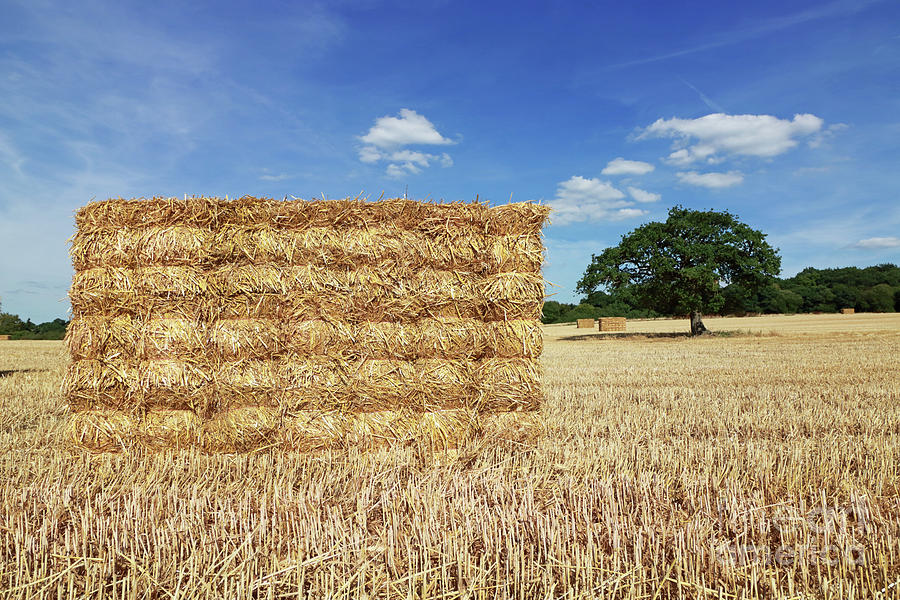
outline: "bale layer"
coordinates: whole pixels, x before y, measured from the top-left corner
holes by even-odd
[[[76,270],[81,271],[99,267],[187,266],[210,268],[220,265],[327,266],[333,268],[352,269],[361,265],[398,265],[408,267],[469,271],[484,274],[504,272],[522,272],[539,273],[543,259],[543,246],[538,233],[492,236],[469,231],[457,232],[437,237],[420,232],[381,227],[341,230],[325,227],[296,230],[257,226],[251,227],[227,226],[216,231],[194,227],[153,227],[142,229],[103,228],[77,233],[73,239],[71,252]]]
[[[518,414],[503,413],[497,415],[481,414],[465,409],[424,412],[397,410],[352,414],[324,411],[311,411],[282,415],[264,407],[249,407],[221,413],[211,420],[205,420],[188,410],[155,410],[142,413],[108,410],[94,410],[76,413],[68,424],[68,436],[76,446],[96,451],[115,451],[139,448],[154,450],[192,446],[215,452],[236,452],[265,448],[312,451],[353,447],[365,448],[396,444],[424,443],[439,448],[453,448],[476,435],[491,435],[498,438],[519,439],[532,435],[542,427],[539,420]]]
[[[284,201],[246,197],[236,200],[201,197],[180,199],[156,197],[151,199],[112,199],[90,203],[76,212],[76,224],[80,232],[106,228],[192,227],[215,230],[227,226],[257,227],[262,225],[290,229],[321,227],[340,229],[352,228],[365,229],[380,225],[434,235],[466,230],[492,235],[519,235],[540,233],[549,211],[548,207],[530,203],[514,203],[493,207],[485,203],[473,202],[430,203],[401,198],[372,202],[355,199],[319,201]]]
[[[542,331],[534,321],[525,319],[486,322],[470,318],[428,318],[410,322],[335,322],[320,320],[283,322],[273,319],[237,319],[217,320],[210,324],[187,318],[91,317],[82,316],[71,320],[67,333],[67,345],[73,359],[113,360],[129,356],[139,359],[190,357],[220,358],[226,360],[242,359],[272,359],[291,355],[362,359],[412,360],[426,358],[538,358],[542,349]]]
[[[540,401],[540,371],[535,361],[527,359],[481,359],[362,360],[352,361],[298,356],[277,360],[240,360],[219,363],[164,359],[135,362],[124,360],[103,361],[86,359],[70,362],[64,382],[64,392],[75,410],[131,407],[142,410],[157,408],[189,409],[207,416],[217,411],[253,405],[261,405],[286,411],[338,409],[349,413],[406,408],[422,411],[464,407],[490,412],[503,412],[535,409]]]

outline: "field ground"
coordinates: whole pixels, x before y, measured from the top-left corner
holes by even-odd
[[[716,332],[727,331],[747,333],[818,333],[877,331],[900,331],[900,313],[860,313],[851,315],[827,314],[766,315],[754,317],[704,317],[704,323],[710,331]],[[686,333],[690,331],[689,319],[628,319],[627,324],[627,333]],[[552,324],[544,327],[550,337],[562,336],[573,328],[573,324]],[[583,328],[579,333],[587,332]],[[607,331],[603,335],[611,335]]]
[[[352,449],[305,455],[199,455],[188,450],[156,455],[91,455],[67,449],[63,434],[66,412],[58,392],[66,358],[60,342],[0,342],[0,597],[227,598],[672,598],[893,598],[900,594],[900,315],[824,315],[707,320],[710,330],[763,332],[693,339],[665,333],[688,331],[686,321],[630,321],[628,336],[601,334],[568,326],[547,326],[544,357],[546,404],[539,414],[543,430],[519,442],[488,437],[449,452],[410,445],[360,454]]]

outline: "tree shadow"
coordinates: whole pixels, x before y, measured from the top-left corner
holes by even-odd
[[[574,335],[558,338],[559,341],[602,341],[614,339],[629,339],[638,340],[642,339],[683,338],[691,338],[690,332],[662,332],[644,333],[636,332],[630,333],[626,332],[620,333],[614,333],[610,332],[606,333],[596,332],[597,333]]]
[[[17,373],[27,373],[48,372],[50,369],[42,369],[26,368],[18,369],[0,370],[0,378],[7,377]]]

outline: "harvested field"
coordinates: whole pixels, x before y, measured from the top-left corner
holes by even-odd
[[[753,329],[754,334],[688,339],[686,321],[630,322],[626,336],[552,326],[544,329],[544,402],[537,415],[544,429],[513,436],[488,435],[447,452],[414,441],[360,453],[354,448],[297,454],[261,450],[244,455],[202,454],[190,449],[160,453],[94,454],[68,451],[64,432],[68,412],[59,393],[66,355],[59,342],[4,342],[0,355],[0,597],[233,598],[853,598],[894,597],[900,574],[900,388],[895,362],[900,352],[900,315],[857,314],[708,320],[711,330]]]
[[[882,331],[900,331],[900,313],[858,313],[851,315],[831,314],[766,315],[751,317],[704,317],[703,321],[711,332],[731,332],[755,334],[763,333],[782,334],[808,333],[813,334],[849,332]],[[629,334],[686,334],[690,332],[690,319],[627,319],[627,329]],[[551,324],[544,328],[548,340],[573,334],[575,328],[571,324]],[[588,332],[578,332],[579,336]]]

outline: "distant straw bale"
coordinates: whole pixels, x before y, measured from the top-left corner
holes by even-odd
[[[598,327],[599,331],[616,332],[622,332],[626,331],[626,317],[600,317]]]
[[[540,376],[543,242],[540,232],[549,210],[537,204],[431,203],[400,199],[380,200],[279,201],[246,197],[238,200],[203,198],[135,200],[113,199],[89,204],[78,211],[71,253],[76,272],[70,292],[73,315],[66,341],[71,359],[63,389],[73,411],[70,434],[78,445],[99,450],[196,446],[209,451],[240,451],[271,446],[300,449],[402,442],[418,439],[448,445],[498,424],[511,431],[518,430],[507,416],[536,410],[541,403]]]

